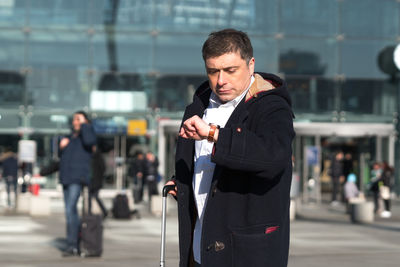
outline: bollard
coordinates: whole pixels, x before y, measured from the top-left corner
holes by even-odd
[[[374,220],[374,215],[373,210],[374,206],[372,202],[368,202],[364,201],[365,202],[360,202],[350,203],[350,209],[351,221],[354,223],[372,223]]]

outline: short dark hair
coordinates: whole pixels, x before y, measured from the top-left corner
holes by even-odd
[[[242,59],[248,63],[253,57],[253,48],[250,39],[246,33],[238,30],[232,29],[224,29],[224,30],[213,32],[209,34],[208,38],[203,45],[202,50],[202,54],[204,62],[209,58],[217,57],[226,54],[226,53],[239,52]]]

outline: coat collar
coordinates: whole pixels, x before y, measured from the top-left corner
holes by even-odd
[[[255,74],[255,80],[251,87],[250,88],[246,96],[246,101],[254,97],[257,97],[259,93],[264,92],[271,90],[275,88],[272,84],[264,79],[261,75],[257,74]]]

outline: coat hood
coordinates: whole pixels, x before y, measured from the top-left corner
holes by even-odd
[[[285,81],[273,74],[263,73],[255,73],[254,78],[255,76],[255,80],[250,88],[246,96],[246,102],[252,99],[269,95],[276,95],[281,97],[287,102],[290,107],[291,105],[291,99],[289,95]]]

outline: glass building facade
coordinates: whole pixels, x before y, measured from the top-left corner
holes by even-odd
[[[128,137],[124,141],[131,145],[141,142],[156,148],[157,122],[161,118],[180,119],[184,108],[190,101],[196,87],[206,78],[200,48],[211,31],[226,28],[235,28],[248,32],[253,44],[257,71],[277,73],[286,79],[292,98],[297,122],[349,123],[354,122],[397,124],[398,85],[378,68],[377,59],[379,52],[386,47],[400,42],[400,1],[394,0],[138,0],[0,0],[0,121],[1,147],[23,138],[38,140],[38,159],[49,157],[49,153],[54,153],[54,137],[69,132],[69,117],[73,111],[84,109],[89,112],[95,120],[98,133],[106,138],[126,136],[126,126],[129,119],[147,119],[149,128],[149,137]],[[128,92],[129,102],[124,102],[123,92]],[[118,140],[108,141],[113,148]]]

